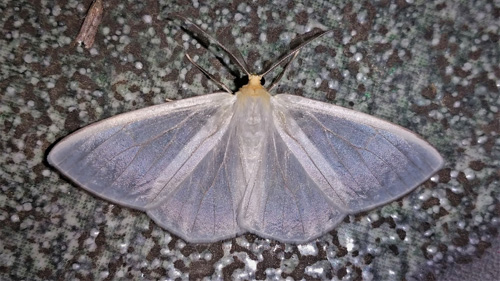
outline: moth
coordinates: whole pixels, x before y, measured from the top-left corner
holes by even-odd
[[[392,201],[410,192],[442,167],[443,159],[435,148],[415,134],[405,128],[366,114],[330,104],[288,94],[271,95],[269,91],[275,84],[267,88],[260,84],[262,77],[286,60],[292,60],[309,40],[295,48],[261,75],[251,74],[236,57],[229,52],[230,59],[235,61],[249,77],[249,82],[233,94],[228,87],[217,81],[207,71],[201,70],[226,91],[166,103],[118,115],[87,126],[71,134],[55,145],[48,155],[48,162],[77,185],[98,196],[117,204],[146,212],[158,225],[190,242],[205,243],[226,239],[247,232],[283,242],[298,243],[308,242],[331,230],[348,215],[374,208]],[[227,48],[210,36],[223,50]],[[280,79],[289,63],[275,81]]]

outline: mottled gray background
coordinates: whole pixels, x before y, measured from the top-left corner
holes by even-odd
[[[500,206],[499,201],[500,155],[499,120],[500,58],[500,1],[435,1],[413,0],[345,1],[233,1],[104,1],[105,12],[93,48],[89,50],[75,46],[74,41],[91,1],[24,1],[0,2],[0,133],[0,280],[65,280],[280,279],[391,280],[492,280],[500,274],[498,233]],[[362,111],[401,125],[419,134],[435,146],[445,158],[445,167],[437,175],[400,200],[368,212],[349,217],[333,231],[306,245],[281,244],[249,234],[219,243],[199,245],[188,244],[157,226],[143,213],[111,204],[93,196],[64,179],[46,163],[47,152],[56,141],[79,128],[113,115],[173,100],[210,93],[219,90],[183,57],[187,50],[206,69],[230,85],[235,78],[215,56],[221,51],[207,50],[164,16],[171,12],[177,12],[198,22],[211,34],[240,50],[257,72],[287,52],[297,38],[317,28],[332,28],[335,32],[307,46],[274,92],[288,92]]]

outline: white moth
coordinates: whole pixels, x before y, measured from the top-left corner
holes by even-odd
[[[214,242],[248,232],[284,242],[300,243],[309,241],[333,229],[345,216],[385,204],[408,193],[438,170],[443,165],[443,159],[433,147],[413,133],[399,126],[365,114],[329,104],[287,94],[271,95],[261,84],[261,75],[249,75],[249,82],[234,94],[222,92],[171,102],[126,113],[92,124],[66,137],[53,148],[48,157],[49,163],[74,182],[88,191],[112,202],[146,212],[157,224],[190,242]],[[295,49],[271,68],[298,52],[309,40]]]

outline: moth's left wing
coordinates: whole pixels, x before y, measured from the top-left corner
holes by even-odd
[[[118,115],[88,126],[72,134],[61,141],[52,149],[48,157],[48,162],[73,181],[88,191],[112,202],[144,211],[161,226],[191,242],[210,242],[232,237],[242,232],[236,221],[237,209],[243,193],[244,184],[239,184],[239,176],[242,172],[237,148],[232,140],[233,130],[231,126],[235,96],[227,93],[215,93],[154,106]]]

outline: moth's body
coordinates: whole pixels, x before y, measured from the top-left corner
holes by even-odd
[[[270,98],[272,98],[266,89],[260,83],[261,77],[253,74],[249,79],[249,83],[241,88],[236,94],[235,108],[233,117],[234,127],[233,132],[237,139],[240,149],[239,153],[244,156],[242,159],[245,173],[244,180],[247,184],[250,178],[254,177],[259,166],[259,162],[262,158],[265,150],[266,136],[269,134],[272,115]]]

